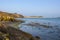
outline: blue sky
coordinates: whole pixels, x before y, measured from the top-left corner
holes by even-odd
[[[0,11],[1,11],[11,12],[16,13],[14,12],[19,13],[23,15],[28,16],[34,15],[32,16],[38,16],[51,17],[60,17],[60,0],[0,0]]]

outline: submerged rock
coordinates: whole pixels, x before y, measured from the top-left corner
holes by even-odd
[[[30,22],[32,23],[22,24],[24,25],[36,27],[41,27],[41,26],[45,28],[49,28],[53,26],[51,26],[47,25],[34,22]]]

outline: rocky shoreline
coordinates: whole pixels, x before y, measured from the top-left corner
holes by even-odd
[[[12,16],[12,17],[10,16],[14,14],[9,14],[5,12],[0,12],[1,13],[0,16],[0,40],[39,40],[41,38],[37,37],[34,37],[30,34],[23,31],[17,28],[19,27],[15,25],[17,25],[23,23],[25,21],[19,20],[14,19],[17,17]],[[19,18],[18,16],[17,18]],[[4,16],[4,14],[5,14],[5,15]],[[8,14],[8,15],[7,16],[7,14]],[[3,15],[3,16],[2,17],[2,15]],[[15,16],[16,16],[16,15],[15,14]],[[16,26],[16,27],[15,28],[15,26]]]
[[[18,40],[16,39],[21,40],[38,40],[38,39],[33,37],[31,34],[24,32],[23,31],[10,26],[5,24],[1,24],[0,29],[0,38],[3,40],[3,39],[8,40],[6,39],[11,40]],[[4,38],[1,38],[2,37]]]

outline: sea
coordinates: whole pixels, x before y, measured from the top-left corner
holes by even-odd
[[[25,32],[32,34],[33,36],[37,36],[40,37],[40,40],[60,40],[60,18],[17,18],[20,20],[24,20],[25,22],[19,25],[19,29]],[[30,25],[32,26],[28,25],[23,25],[26,24],[32,23],[32,22],[45,25],[49,25],[49,27],[48,28],[41,26],[34,26]]]

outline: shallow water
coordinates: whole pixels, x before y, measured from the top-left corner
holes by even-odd
[[[40,40],[60,40],[60,19],[56,18],[35,18],[37,19],[33,18],[24,18],[21,20],[25,20],[27,22],[24,23],[19,26],[21,30],[31,34],[34,36],[38,36],[42,39]],[[23,24],[27,24],[33,22],[43,24],[48,25],[51,27],[47,28],[40,26],[31,26],[23,25]]]

